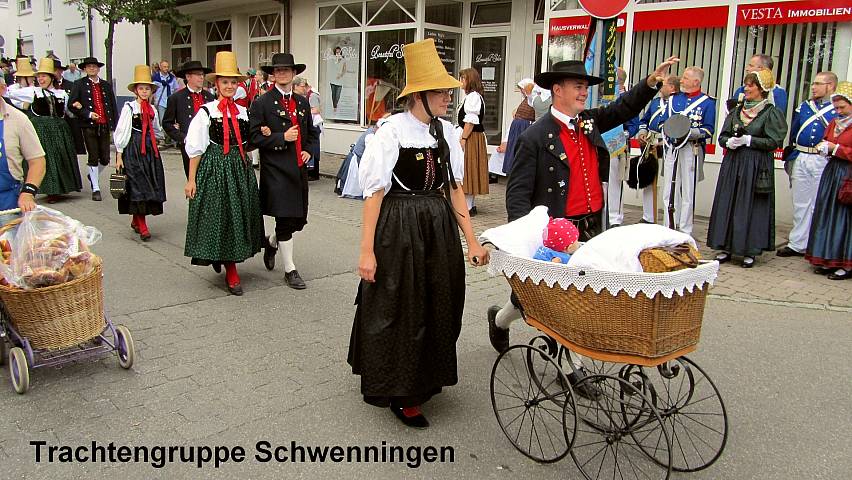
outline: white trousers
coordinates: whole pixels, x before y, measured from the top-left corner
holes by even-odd
[[[794,162],[793,169],[791,174],[793,211],[793,227],[789,235],[789,248],[803,254],[807,247],[812,217],[822,173],[828,162],[827,158],[820,155],[800,152]]]
[[[643,205],[643,214],[642,218],[647,222],[654,223],[654,191],[655,185],[652,184],[642,189]]]
[[[690,235],[692,234],[694,219],[695,195],[697,183],[697,165],[699,161],[699,157],[703,157],[704,153],[700,149],[696,151],[690,143],[676,152],[667,153],[664,164],[663,203],[663,209],[664,225],[668,227]],[[672,177],[673,169],[676,159],[678,163],[674,189],[674,219],[676,226],[669,225],[669,201],[672,191]]]
[[[610,225],[620,225],[623,223],[624,211],[624,185],[623,181],[627,165],[627,154],[622,154],[610,158],[609,175],[607,190],[608,212]]]

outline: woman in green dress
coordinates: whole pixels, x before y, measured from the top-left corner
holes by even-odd
[[[224,264],[228,291],[234,295],[242,295],[243,291],[235,264],[250,258],[260,251],[263,238],[263,226],[256,178],[247,154],[249,149],[248,118],[246,109],[232,101],[238,85],[246,77],[239,72],[234,53],[222,51],[217,53],[215,71],[207,75],[207,80],[217,86],[218,100],[205,104],[191,121],[185,143],[186,152],[190,158],[189,174],[184,193],[190,199],[185,250],[185,255],[192,258],[192,263],[198,265],[212,265],[218,273]]]
[[[775,249],[774,209],[774,151],[782,146],[787,131],[787,127],[783,112],[768,101],[768,95],[776,83],[769,69],[747,74],[744,80],[745,101],[732,109],[726,118],[718,142],[727,148],[719,173],[710,219],[707,244],[711,248],[722,251],[715,258],[721,263],[729,261],[732,255],[743,256],[742,268],[750,268],[754,265],[756,256]]]
[[[53,87],[54,73],[54,60],[46,57],[41,59],[35,73],[36,85],[24,87],[9,91],[9,97],[13,104],[25,111],[33,124],[46,155],[46,172],[39,191],[47,195],[47,203],[55,203],[61,195],[74,191],[81,191],[82,185],[78,161],[71,131],[64,118],[68,95],[63,89]]]

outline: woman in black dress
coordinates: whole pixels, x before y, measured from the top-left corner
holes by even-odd
[[[751,268],[755,262],[755,257],[766,251],[774,250],[775,229],[774,224],[774,151],[782,146],[787,130],[784,113],[769,102],[767,98],[775,83],[772,73],[769,69],[747,74],[744,80],[745,101],[732,109],[725,120],[723,128],[719,136],[719,143],[727,148],[719,173],[710,219],[707,244],[711,248],[722,251],[715,258],[721,263],[729,261],[732,255],[743,256],[742,268]]]
[[[461,146],[451,124],[439,118],[447,112],[452,90],[461,85],[446,72],[437,54],[433,40],[429,39],[404,46],[408,84],[399,97],[407,97],[407,111],[390,117],[367,147],[359,167],[359,176],[365,199],[359,270],[361,278],[348,358],[354,373],[361,376],[361,389],[365,402],[392,410],[402,423],[417,429],[429,426],[419,407],[444,387],[457,384],[456,342],[460,333],[465,291],[464,257],[457,229],[461,228],[467,240],[469,261],[474,265],[485,265],[490,257],[473,233],[461,184],[464,172]]]

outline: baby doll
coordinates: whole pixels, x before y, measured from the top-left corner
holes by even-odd
[[[558,263],[566,263],[570,257],[580,246],[578,229],[570,220],[563,218],[551,218],[544,230],[542,235],[543,239],[543,246],[538,248],[533,258]]]

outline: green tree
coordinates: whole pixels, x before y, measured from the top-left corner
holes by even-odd
[[[176,7],[176,0],[72,0],[77,6],[84,18],[90,12],[96,12],[107,25],[107,34],[104,42],[106,54],[104,62],[106,67],[106,80],[111,81],[113,76],[112,61],[115,30],[116,25],[122,22],[127,22],[133,24],[142,23],[147,25],[154,21],[174,27],[179,27],[180,23],[186,21],[187,17],[178,11]]]

